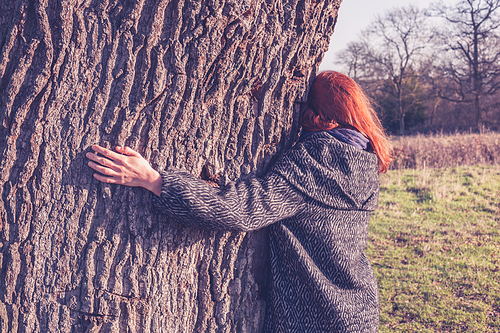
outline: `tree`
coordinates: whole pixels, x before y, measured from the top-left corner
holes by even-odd
[[[360,41],[349,44],[347,48],[339,53],[339,62],[347,68],[350,75],[354,75],[357,79],[365,85],[369,85],[368,89],[375,95],[377,89],[390,88],[390,92],[395,98],[398,111],[399,133],[404,136],[405,130],[405,118],[406,110],[404,106],[404,82],[420,70],[419,65],[427,55],[425,49],[433,35],[426,27],[427,18],[424,11],[415,6],[408,6],[399,8],[395,8],[376,18],[364,32]]]
[[[346,68],[346,74],[352,78],[356,79],[363,74],[363,69],[365,69],[366,54],[365,51],[366,44],[360,41],[356,41],[348,43],[346,48],[342,50],[337,53],[337,59],[336,63],[341,65]]]
[[[439,43],[445,47],[441,49],[443,55],[439,65],[437,66],[436,75],[443,83],[437,86],[441,97],[453,102],[470,104],[474,112],[476,125],[480,128],[483,123],[482,114],[487,107],[482,102],[488,97],[494,96],[500,90],[500,36],[497,31],[500,26],[500,17],[499,12],[500,0],[463,0],[452,6],[446,6],[442,4],[433,8],[434,15],[442,17],[450,24],[443,32]]]
[[[426,29],[426,16],[424,11],[414,6],[407,6],[389,11],[375,21],[365,33],[367,62],[371,68],[371,75],[377,77],[387,79],[391,82],[392,89],[396,100],[398,110],[399,130],[400,135],[405,135],[405,115],[406,111],[404,107],[404,83],[407,78],[416,71],[419,58],[425,56],[425,48],[428,42],[433,38],[433,34]]]
[[[426,120],[425,107],[424,103],[428,95],[424,85],[420,82],[420,78],[416,75],[412,76],[409,76],[403,80],[401,89],[402,93],[402,106],[405,111],[404,116],[404,123],[407,129],[423,125]],[[397,134],[400,130],[399,112],[400,106],[394,93],[393,82],[389,80],[380,81],[376,90],[372,92],[372,97],[376,110],[380,117],[383,127],[390,133]]]
[[[0,0],[0,157],[0,326],[2,332],[117,332],[122,331],[161,332],[259,332],[264,312],[266,248],[265,231],[248,234],[197,230],[184,227],[155,213],[145,190],[101,184],[93,180],[84,155],[92,144],[129,146],[143,154],[157,168],[182,167],[208,181],[222,185],[231,180],[264,171],[274,155],[292,145],[299,110],[333,32],[340,1],[243,1],[96,0],[78,1]]]

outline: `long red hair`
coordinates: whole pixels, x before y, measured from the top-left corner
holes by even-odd
[[[392,147],[377,116],[370,103],[367,97],[359,85],[351,78],[343,74],[333,71],[324,71],[317,76],[310,90],[308,97],[308,106],[301,115],[300,120],[301,125],[308,131],[321,131],[330,130],[336,128],[349,128],[357,130],[368,138],[370,142],[374,152],[377,156],[379,161],[379,171],[386,172],[389,164],[392,159]]]

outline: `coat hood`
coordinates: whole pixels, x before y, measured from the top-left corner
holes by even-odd
[[[349,144],[340,141],[327,132],[317,132],[304,138],[285,154],[280,159],[274,167],[274,171],[280,174],[299,190],[309,197],[319,202],[337,209],[374,211],[377,207],[379,184],[378,158],[375,154],[355,147]]]

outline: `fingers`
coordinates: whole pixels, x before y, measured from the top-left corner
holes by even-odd
[[[86,154],[86,157],[95,162],[96,162],[101,165],[111,169],[115,171],[118,171],[117,167],[116,162],[105,157],[102,157],[95,154],[89,152],[89,153]],[[89,166],[91,166],[89,162]]]
[[[116,150],[122,154],[124,154],[130,156],[141,156],[140,154],[129,147],[116,147]]]
[[[102,182],[112,184],[121,184],[123,181],[117,172],[109,168],[105,167],[93,162],[88,162],[88,166],[102,174],[93,173],[93,177]]]
[[[106,183],[113,184],[117,183],[117,180],[111,177],[106,177],[99,174],[93,174],[93,177],[102,182]]]
[[[112,151],[105,148],[101,147],[97,145],[93,145],[92,148],[96,153],[99,153],[104,156],[112,160],[120,160],[122,156],[121,154],[118,154]]]
[[[122,154],[124,155],[141,157],[141,155],[137,152],[129,147],[123,147],[117,146],[115,150],[121,154],[118,154],[108,149],[101,147],[97,145],[93,145],[92,148],[95,152],[99,153],[113,160],[118,159],[120,159]]]
[[[116,171],[108,167],[103,166],[97,163],[91,162],[88,163],[89,167],[90,167],[96,171],[97,171],[104,175],[109,176],[114,176],[118,173]]]

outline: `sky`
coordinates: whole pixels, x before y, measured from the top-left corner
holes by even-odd
[[[342,49],[346,47],[347,43],[351,41],[355,41],[363,29],[367,27],[375,18],[378,15],[382,15],[387,11],[395,7],[400,6],[409,5],[416,2],[402,0],[343,0],[340,6],[337,22],[334,33],[331,38],[329,49],[325,55],[320,66],[320,70],[333,70],[338,69],[338,65],[334,65],[335,58],[335,54]],[[417,5],[423,8],[428,6],[433,2],[435,3],[439,1],[425,0],[419,0]],[[459,0],[442,0],[446,4],[453,4]]]

